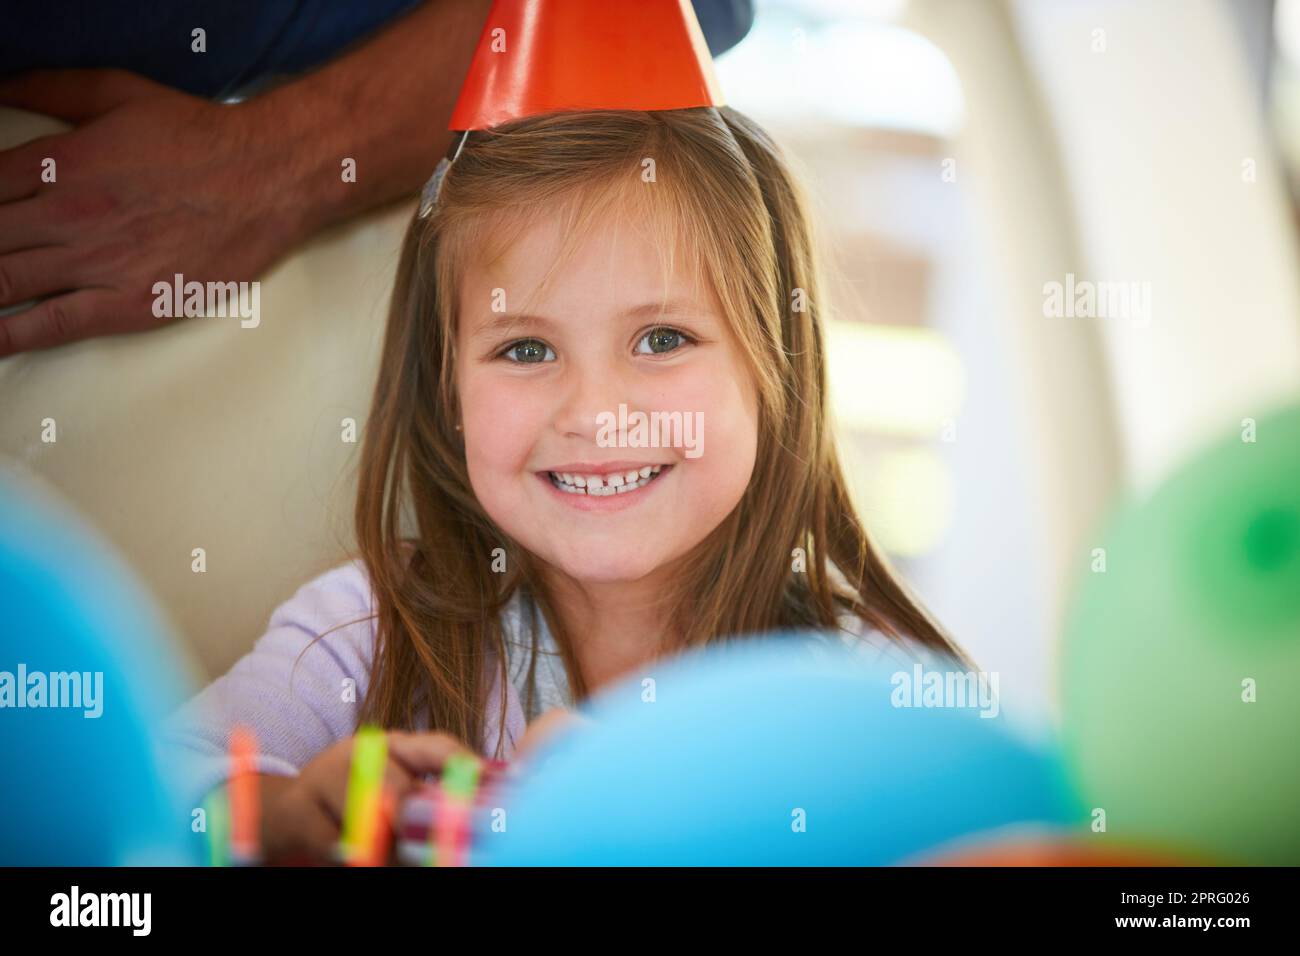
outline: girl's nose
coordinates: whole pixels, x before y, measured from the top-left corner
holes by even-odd
[[[554,426],[558,432],[595,442],[602,431],[605,416],[614,415],[616,421],[620,403],[630,405],[629,384],[617,370],[606,367],[583,367],[575,368],[571,366],[571,372],[564,380],[555,413]]]

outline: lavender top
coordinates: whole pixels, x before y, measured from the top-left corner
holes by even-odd
[[[355,733],[357,711],[367,692],[373,660],[375,632],[372,597],[363,565],[358,560],[331,570],[306,584],[272,613],[266,633],[224,674],[170,715],[159,732],[165,760],[176,763],[186,798],[196,805],[227,778],[230,736],[236,724],[250,725],[257,738],[257,772],[293,776],[330,744]],[[538,615],[539,626],[534,708],[526,714],[523,707],[531,642],[525,605],[518,592],[502,613],[508,656],[505,710],[502,714],[496,652],[489,653],[484,678],[491,681],[482,740],[484,751],[491,754],[504,719],[503,759],[511,759],[528,723],[551,707],[573,705],[562,660],[543,617]],[[845,639],[873,658],[889,655],[905,668],[929,656],[915,644],[905,647],[862,625],[862,621],[849,615],[841,619]]]

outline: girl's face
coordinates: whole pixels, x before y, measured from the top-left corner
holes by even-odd
[[[633,582],[664,568],[704,539],[736,507],[752,475],[757,445],[757,395],[745,361],[708,283],[675,263],[665,285],[660,253],[642,232],[614,210],[583,237],[574,255],[537,291],[562,242],[557,221],[546,216],[527,229],[498,262],[469,264],[460,283],[456,375],[469,477],[476,496],[488,515],[513,539],[543,561],[580,582]]]

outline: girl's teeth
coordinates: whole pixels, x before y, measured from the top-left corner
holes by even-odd
[[[568,473],[549,472],[552,483],[563,491],[570,493],[604,496],[626,493],[645,486],[661,472],[663,466],[643,466],[642,468],[622,473],[612,473],[602,476],[595,475],[587,476]]]

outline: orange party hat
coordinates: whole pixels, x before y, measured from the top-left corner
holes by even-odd
[[[549,112],[612,109],[661,110],[724,105],[708,49],[690,0],[494,0],[448,128],[457,132],[490,128],[515,119]]]

